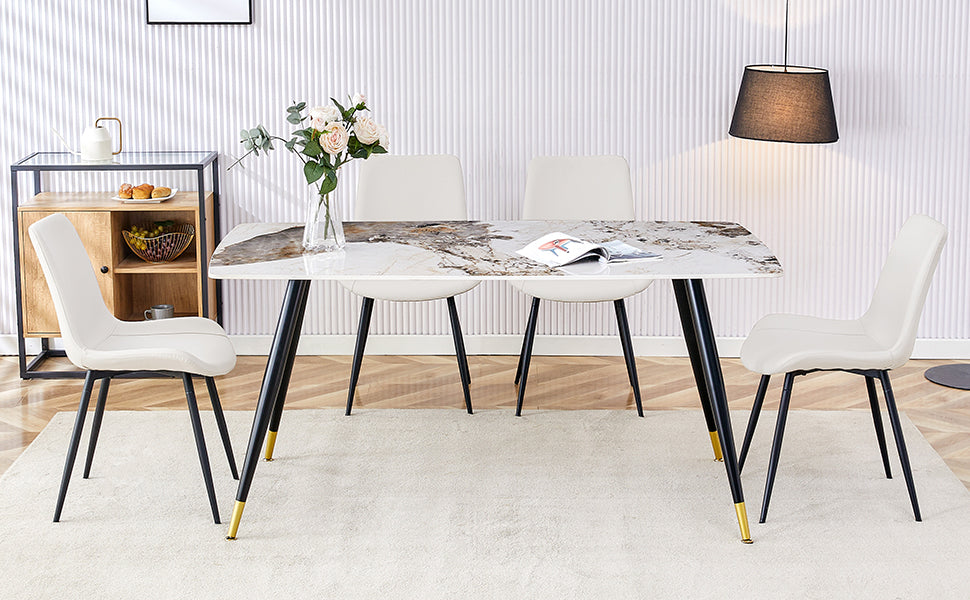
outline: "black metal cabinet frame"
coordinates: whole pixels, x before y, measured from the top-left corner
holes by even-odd
[[[41,172],[127,171],[195,171],[197,175],[200,227],[197,233],[199,246],[202,250],[200,276],[205,284],[208,280],[208,266],[204,249],[208,247],[205,208],[205,168],[211,168],[214,243],[221,239],[219,215],[220,184],[219,179],[218,153],[213,151],[158,151],[154,152],[125,152],[114,157],[110,163],[82,162],[68,152],[35,152],[10,166],[11,179],[14,273],[15,277],[19,363],[20,378],[25,379],[84,378],[84,371],[41,371],[42,362],[51,357],[65,356],[64,350],[50,349],[50,338],[41,338],[41,351],[28,364],[24,332],[20,258],[20,247],[18,210],[20,199],[20,173],[32,173],[34,196],[42,192]],[[216,313],[220,324],[222,317],[221,282],[216,280]],[[203,284],[201,293],[204,318],[209,316],[208,285]]]

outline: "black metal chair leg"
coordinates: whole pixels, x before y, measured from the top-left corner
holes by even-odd
[[[83,474],[83,479],[88,479],[98,439],[107,397],[110,381],[110,377],[104,377],[101,381],[98,399],[92,424],[87,453]]]
[[[741,450],[739,455],[738,464],[739,472],[743,471],[743,468],[762,408],[767,389],[770,379],[770,375],[762,375],[749,418]]]
[[[515,377],[514,381],[514,385],[518,385],[521,377],[522,370],[522,366],[524,361],[528,339],[524,334],[523,339],[519,357],[517,364]]]
[[[894,435],[901,465],[916,521],[922,521],[916,493],[909,459],[902,431],[898,412],[887,371],[881,371],[880,376],[887,405],[888,412]]]
[[[538,314],[540,302],[540,298],[533,298],[530,314],[526,330],[522,358],[522,364],[520,370],[519,386],[515,416],[521,416],[522,409],[527,380],[537,323]]]
[[[779,460],[784,432],[793,384],[794,373],[786,373],[777,419],[767,476],[762,508],[759,522],[764,523],[766,519],[770,498]]]
[[[54,523],[59,521],[80,442],[83,427],[96,375],[93,371],[88,371],[85,377],[77,415],[65,462],[53,519]]]
[[[231,443],[223,411],[214,379],[213,377],[204,377],[210,401],[227,457],[230,469],[233,479],[238,480],[238,473],[232,450]]]
[[[192,425],[206,488],[213,517],[214,523],[219,524],[220,520],[214,488],[211,475],[211,471],[195,393],[191,375],[183,372],[182,376],[190,418]]]
[[[358,379],[367,338],[371,316],[374,304],[374,299],[364,297],[359,320],[358,333],[355,348],[345,413],[346,417],[351,414],[354,398],[355,391]]]
[[[875,387],[875,382],[873,378],[869,376],[865,376],[866,385],[875,429],[878,443],[880,450],[885,472],[887,478],[891,479],[892,477],[883,423],[877,395]]]
[[[448,306],[456,354],[462,385],[466,410],[468,414],[473,414],[472,405],[470,395],[470,376],[460,323],[454,297],[448,297],[446,300]]]
[[[635,357],[624,300],[619,299],[614,301],[614,305],[619,333],[624,354],[630,384],[633,389],[638,416],[643,417],[643,410]]]

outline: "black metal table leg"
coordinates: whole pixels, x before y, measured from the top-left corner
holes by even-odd
[[[689,311],[690,321],[695,335],[699,361],[714,415],[723,457],[743,542],[751,543],[750,531],[745,507],[726,393],[707,302],[702,280],[690,279],[684,287],[683,301]],[[679,296],[677,304],[682,304]]]
[[[278,432],[293,365],[298,347],[299,340],[306,307],[306,298],[310,287],[307,286],[295,316],[294,332],[291,338],[289,347],[285,349],[286,359],[269,426],[265,445],[264,460],[272,461]]]
[[[687,298],[687,280],[673,280],[672,282],[686,344],[699,397],[707,425],[716,462],[723,460],[716,422],[712,408],[698,349],[696,336],[693,323],[693,318]]]
[[[300,332],[298,317],[305,309],[310,283],[305,280],[291,280],[288,284],[270,353],[265,370],[246,455],[241,474],[227,539],[235,539],[242,514],[258,461],[259,455],[282,384],[288,353],[295,350]]]

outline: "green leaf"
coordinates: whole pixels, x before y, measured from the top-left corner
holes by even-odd
[[[331,100],[341,113],[342,117],[345,121],[352,121],[352,111],[349,111],[342,106],[337,100],[331,97]]]
[[[286,142],[285,145],[286,149],[290,151],[295,151],[295,145],[298,139],[294,138]]]
[[[379,145],[374,145],[372,149],[372,153],[375,154],[385,154],[388,152],[386,149]]]
[[[299,124],[302,120],[299,113],[290,113],[287,117],[287,122],[294,124]]]
[[[334,190],[337,186],[337,180],[336,171],[331,170],[325,174],[326,176],[320,184],[320,194],[327,194]]]
[[[322,148],[317,140],[310,140],[306,145],[303,151],[304,154],[311,157],[316,158],[320,156],[323,152]]]
[[[304,166],[304,174],[308,184],[313,184],[326,174],[326,167],[314,161],[308,161]]]

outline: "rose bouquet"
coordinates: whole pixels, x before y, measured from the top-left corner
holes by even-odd
[[[337,211],[337,205],[330,195],[337,186],[339,168],[354,159],[367,159],[373,154],[387,153],[388,135],[386,128],[361,112],[369,111],[363,94],[355,94],[346,108],[331,97],[332,106],[323,106],[307,109],[306,102],[299,102],[287,108],[287,121],[298,127],[288,140],[272,135],[261,125],[241,131],[241,143],[247,152],[229,167],[231,168],[251,154],[259,155],[275,149],[273,141],[283,142],[286,149],[302,160],[304,177],[311,188],[311,196],[307,206],[307,219],[303,240],[304,250],[339,250],[344,244],[342,224]]]

